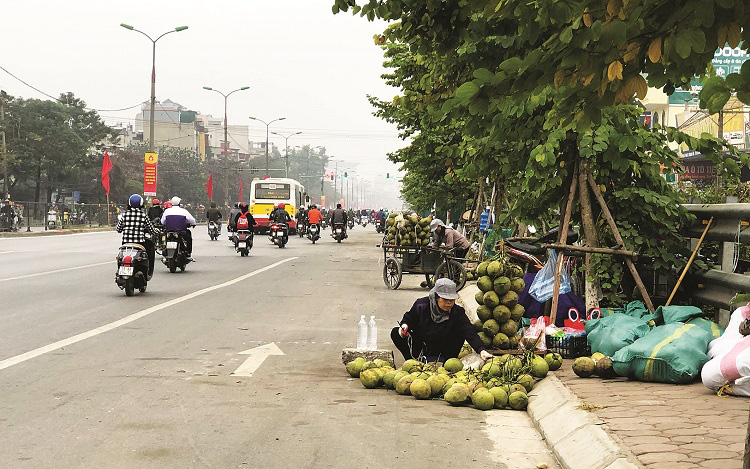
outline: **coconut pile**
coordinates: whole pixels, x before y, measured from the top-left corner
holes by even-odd
[[[388,390],[393,390],[400,395],[411,396],[420,400],[434,399],[444,401],[453,406],[458,406],[470,404],[480,410],[503,409],[507,407],[517,410],[525,410],[528,402],[528,394],[538,381],[546,377],[549,371],[559,369],[562,365],[562,356],[553,352],[542,356],[528,352],[522,355],[507,354],[493,358],[485,363],[481,369],[475,370],[464,366],[463,362],[456,358],[449,359],[444,363],[425,363],[415,360],[406,360],[399,370],[392,368],[388,362],[382,360],[368,361],[360,357],[346,364],[346,369],[351,377],[358,378],[363,386],[368,389],[383,387]]]

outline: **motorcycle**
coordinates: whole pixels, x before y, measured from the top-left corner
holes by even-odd
[[[236,251],[240,253],[241,257],[245,257],[249,255],[249,250],[253,248],[254,234],[253,230],[246,229],[244,230],[237,230],[234,235],[233,239]]]
[[[155,252],[162,256],[165,248],[166,239],[166,235],[162,224],[159,218],[156,218],[152,220],[153,227],[157,229],[159,234],[156,236],[146,232],[145,236],[152,241],[155,247]]]
[[[167,231],[165,235],[166,242],[164,251],[163,252],[162,262],[168,267],[171,273],[175,273],[178,267],[182,271],[184,271],[187,264],[192,261],[188,257],[186,244],[181,233],[176,231]]]
[[[361,224],[363,228],[366,227],[369,221],[367,216],[362,216],[360,220],[360,224]]]
[[[311,224],[308,229],[307,232],[307,237],[311,240],[313,244],[320,238],[320,225],[316,224]]]
[[[379,233],[384,233],[385,231],[385,221],[381,219],[377,219],[375,222],[376,232]]]
[[[284,248],[286,243],[288,242],[288,229],[286,224],[280,223],[273,223],[269,231],[269,236],[270,240],[280,248]]]
[[[149,261],[147,253],[141,244],[125,244],[120,247],[116,258],[117,262],[117,268],[115,280],[118,287],[125,290],[126,296],[130,297],[134,295],[136,288],[142,293],[146,291],[148,279]]]
[[[307,231],[307,224],[304,222],[299,222],[297,225],[297,233],[301,239],[306,233]]]
[[[329,225],[329,224],[325,216],[321,222],[321,229],[327,229]]]
[[[337,224],[334,224],[334,232],[332,236],[333,236],[335,240],[339,243],[344,239],[348,237],[345,230],[344,229],[344,224],[339,223],[335,223]]]
[[[353,229],[354,227],[354,221],[353,217],[350,217],[348,220],[348,227],[349,229]]]
[[[215,221],[209,221],[208,228],[208,233],[211,240],[217,240],[220,234],[218,222],[217,224]]]
[[[55,228],[57,224],[57,213],[54,209],[50,209],[48,212],[47,217],[47,229],[55,229]]]

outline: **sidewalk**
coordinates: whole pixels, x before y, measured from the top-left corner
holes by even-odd
[[[651,469],[670,468],[717,468],[728,469],[741,468],[748,422],[750,399],[739,397],[719,397],[699,382],[688,385],[676,385],[630,381],[625,378],[603,379],[594,377],[586,379],[577,377],[572,370],[573,360],[565,360],[563,367],[554,374],[585,404],[593,406],[591,411],[605,423],[605,429],[631,451],[643,465]]]
[[[113,227],[99,226],[88,227],[86,224],[81,226],[71,226],[63,229],[49,230],[45,230],[43,226],[32,226],[30,232],[28,232],[26,227],[21,227],[23,228],[16,232],[0,232],[0,238],[32,237],[39,236],[48,236],[66,234],[78,233],[97,232],[112,231]]]

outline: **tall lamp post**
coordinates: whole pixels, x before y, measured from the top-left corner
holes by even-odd
[[[134,28],[133,26],[127,24],[121,23],[120,26],[126,29],[140,33],[149,39],[152,43],[152,65],[151,84],[150,117],[149,152],[154,152],[154,125],[155,103],[155,60],[156,42],[166,35],[176,32],[187,30],[189,26],[179,26],[172,30],[166,32],[154,39],[144,32]]]
[[[285,140],[285,177],[289,178],[289,169],[288,146],[288,139],[293,136],[301,134],[303,132],[299,132],[293,133],[286,136],[276,132],[272,132],[272,134],[280,136],[284,138]]]
[[[260,119],[253,117],[248,117],[252,120],[256,120],[266,125],[267,129],[266,136],[266,145],[265,149],[266,163],[266,176],[269,176],[269,136],[269,128],[271,123],[278,121],[284,120],[287,118],[283,117],[279,118],[266,122]]]
[[[202,87],[207,90],[216,92],[220,94],[224,97],[224,140],[222,146],[224,157],[225,192],[225,207],[229,207],[229,190],[228,167],[229,150],[228,133],[227,106],[227,101],[229,96],[236,92],[249,89],[249,86],[245,86],[234,90],[226,94],[220,91],[207,86]]]

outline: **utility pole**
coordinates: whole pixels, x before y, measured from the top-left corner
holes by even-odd
[[[9,199],[9,191],[8,160],[6,144],[5,122],[4,101],[0,95],[0,153],[2,154],[3,170],[3,190],[6,200]]]
[[[303,132],[298,132],[285,136],[281,134],[276,132],[272,132],[272,134],[280,136],[285,139],[285,177],[288,178],[289,176],[289,166],[288,145],[288,139],[293,136],[301,134]],[[309,155],[308,157],[308,170],[309,168]]]
[[[718,138],[723,138],[724,128],[724,113],[723,109],[719,111],[718,116]]]
[[[269,128],[271,123],[278,121],[284,120],[287,118],[283,117],[279,118],[266,122],[260,119],[253,117],[249,117],[249,119],[254,120],[261,122],[266,125],[266,131],[267,129],[266,136],[265,150],[266,166],[266,176],[270,176],[269,163]]]

